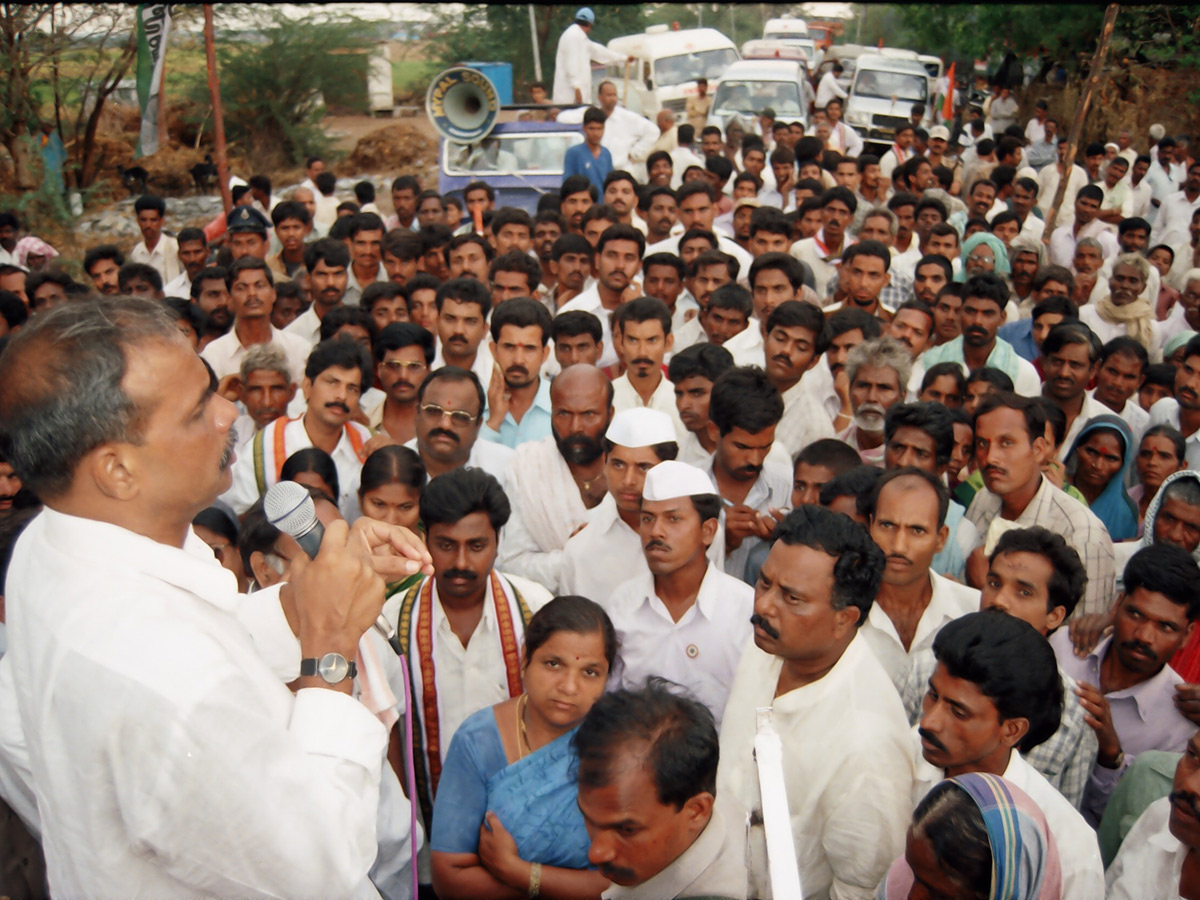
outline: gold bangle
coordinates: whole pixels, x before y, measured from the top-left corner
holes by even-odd
[[[542,871],[542,865],[539,863],[532,863],[530,869],[530,876],[527,897],[532,899],[540,897],[540,887]]]

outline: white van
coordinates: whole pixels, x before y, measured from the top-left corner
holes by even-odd
[[[677,122],[684,121],[687,97],[697,94],[696,80],[704,76],[712,87],[729,66],[740,58],[736,47],[730,39],[716,29],[706,28],[672,31],[665,25],[650,26],[641,34],[617,37],[608,42],[608,48],[626,57],[633,56],[636,61],[630,65],[629,96],[625,98],[625,63],[618,63],[606,67],[606,78],[614,83],[624,105],[632,111],[653,119],[663,107],[672,111]]]
[[[876,54],[858,57],[853,79],[845,105],[844,118],[847,124],[857,129],[867,145],[885,146],[893,142],[897,125],[911,121],[911,111],[914,104],[921,103],[926,107],[924,123],[927,128],[933,120],[929,108],[932,91],[932,81],[926,68],[916,59],[898,58]]]
[[[808,80],[804,60],[769,59],[748,59],[732,64],[714,87],[713,100],[707,123],[725,130],[732,119],[738,117],[747,131],[754,128],[758,114],[766,107],[774,108],[777,121],[807,123],[809,105],[813,99],[813,91]]]
[[[808,28],[805,20],[788,16],[784,17],[770,19],[764,24],[763,39],[785,40],[791,38],[808,38]]]

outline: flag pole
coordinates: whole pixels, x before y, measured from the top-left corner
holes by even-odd
[[[214,155],[218,171],[218,179],[224,210],[227,216],[233,206],[229,182],[229,173],[226,152],[226,143],[215,51],[215,43],[212,4],[204,4],[204,32],[208,81],[214,124]]]

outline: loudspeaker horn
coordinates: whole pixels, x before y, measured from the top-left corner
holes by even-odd
[[[446,69],[434,78],[426,93],[426,113],[441,137],[462,143],[474,143],[488,136],[495,126],[501,106],[495,85],[488,77],[478,70],[463,66]]]

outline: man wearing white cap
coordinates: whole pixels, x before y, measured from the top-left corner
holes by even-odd
[[[626,58],[602,45],[591,41],[589,36],[596,17],[593,10],[586,7],[578,10],[573,23],[564,31],[559,40],[555,63],[555,77],[551,101],[556,104],[580,104],[588,102],[592,93],[591,66],[593,62],[603,64],[623,62]]]
[[[687,688],[712,711],[719,727],[738,662],[752,632],[753,589],[741,580],[722,573],[706,556],[707,549],[717,537],[722,503],[703,471],[679,461],[664,461],[646,473],[642,495],[639,534],[648,569],[619,585],[605,604],[620,639],[619,661],[614,670],[621,686],[633,690],[650,676],[661,676]]]
[[[608,492],[598,506],[588,511],[586,525],[568,540],[563,551],[563,568],[560,582],[562,593],[580,595],[606,606],[614,588],[644,566],[639,535],[642,493],[646,473],[663,461],[675,459],[678,453],[677,437],[672,419],[664,413],[648,408],[634,408],[615,414],[604,436],[605,470]]]

